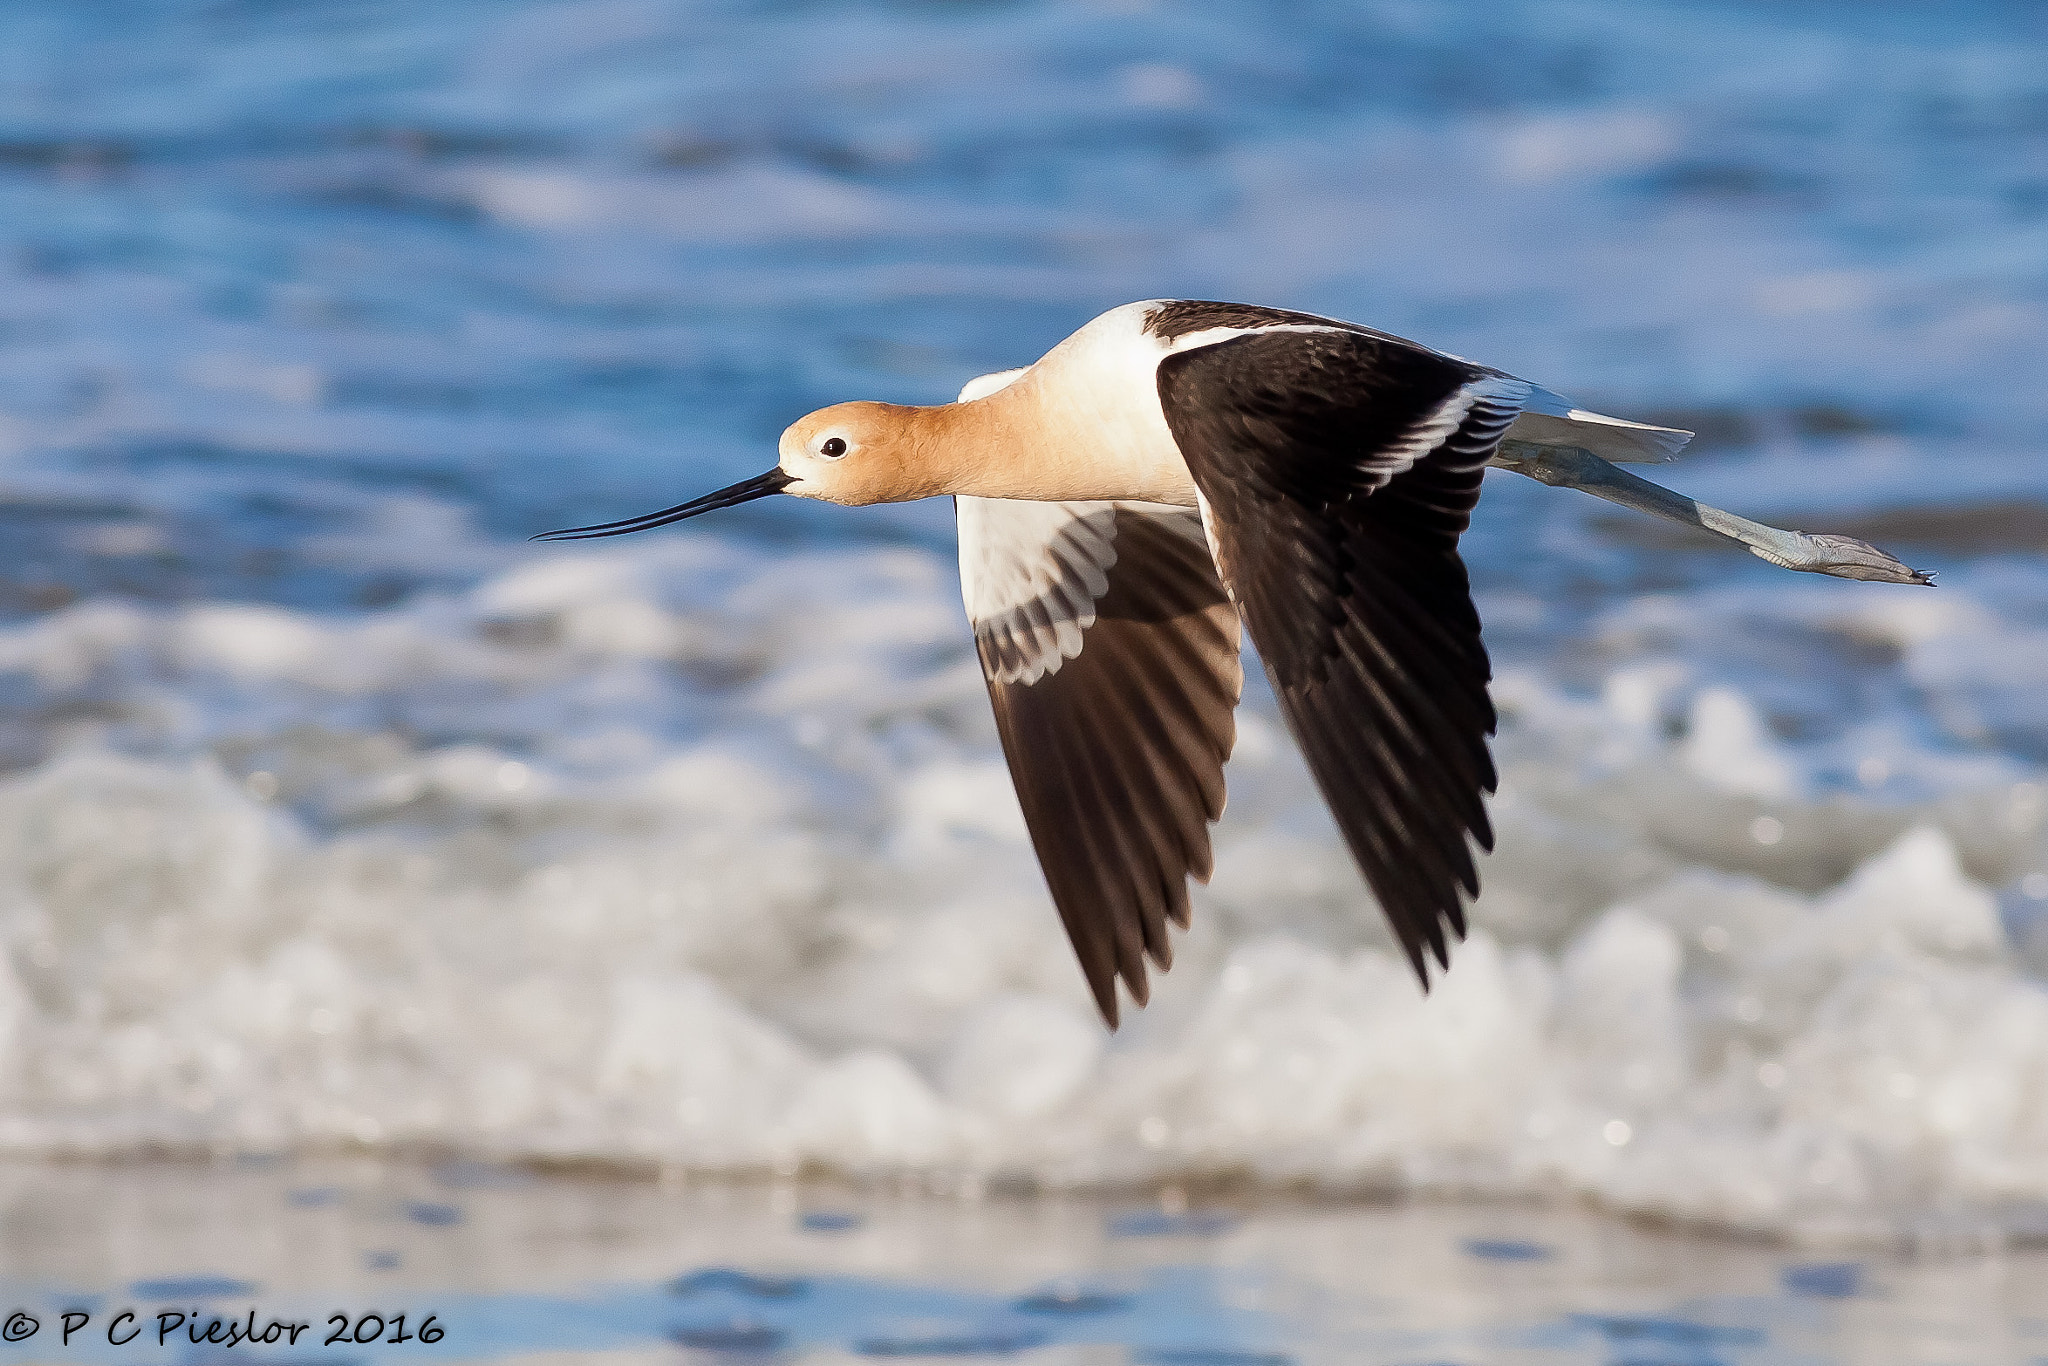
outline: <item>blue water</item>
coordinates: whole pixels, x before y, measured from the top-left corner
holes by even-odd
[[[2035,5],[993,2],[13,3],[0,8],[0,837],[0,1098],[6,1151],[301,1150],[425,1142],[475,1156],[563,1155],[631,1168],[904,1170],[1087,1185],[1191,1171],[1374,1189],[1580,1190],[1622,1207],[1771,1230],[1812,1221],[1855,1237],[1950,1213],[2006,1227],[2048,1192],[2044,1121],[2010,1102],[2039,1073],[2048,943],[2048,573],[2048,385],[2048,23]],[[1104,307],[1155,295],[1250,299],[1354,318],[1525,375],[1597,409],[1697,428],[1693,452],[1657,477],[1746,514],[1869,537],[1941,578],[1936,591],[1803,578],[1574,495],[1496,473],[1466,543],[1501,685],[1502,833],[1463,981],[1427,1009],[1413,999],[1260,689],[1248,697],[1216,882],[1154,1011],[1107,1046],[1094,1029],[1015,819],[957,607],[944,503],[851,511],[767,499],[680,531],[574,550],[528,545],[531,532],[659,508],[763,469],[787,421],[841,398],[943,402],[974,374],[1027,362]]]
[[[135,1363],[517,1360],[540,1352],[615,1363],[620,1352],[694,1361],[789,1359],[821,1353],[852,1359],[1050,1360],[1076,1352],[1167,1366],[1315,1366],[1325,1362],[1741,1363],[1758,1366],[1867,1361],[1880,1341],[1902,1360],[2026,1361],[2048,1338],[2035,1309],[2044,1268],[2040,1251],[1813,1262],[1784,1247],[1650,1230],[1591,1214],[1515,1204],[1412,1207],[1274,1202],[1236,1209],[1227,1226],[1134,1243],[1113,1228],[1130,1207],[1075,1200],[979,1202],[839,1192],[866,1217],[861,1232],[819,1234],[761,1187],[679,1190],[551,1176],[469,1188],[403,1165],[352,1162],[329,1167],[346,1197],[311,1211],[282,1198],[297,1173],[242,1165],[10,1169],[0,1209],[26,1235],[0,1248],[0,1314],[13,1320],[0,1360]],[[469,1217],[461,1226],[407,1227],[392,1198],[429,1193],[461,1201]],[[1542,1236],[1546,1257],[1502,1259],[1479,1249],[1528,1243]],[[259,1339],[270,1323],[309,1325],[296,1342]],[[225,1345],[230,1321],[246,1332],[252,1313],[259,1341]]]
[[[35,1296],[25,1301],[38,1326],[18,1350],[50,1353],[49,1335],[65,1355],[88,1361],[352,1361],[426,1359],[487,1360],[540,1351],[585,1353],[672,1345],[697,1351],[757,1356],[833,1348],[872,1358],[997,1357],[1066,1344],[1114,1344],[1142,1353],[1227,1366],[1293,1360],[1270,1345],[1287,1330],[1270,1315],[1233,1309],[1228,1302],[1232,1279],[1191,1267],[1156,1271],[1112,1309],[1094,1315],[1047,1313],[1021,1298],[939,1284],[832,1275],[803,1280],[795,1292],[770,1299],[723,1287],[681,1295],[658,1286],[618,1285],[559,1294],[403,1292],[434,1310],[431,1316],[352,1307],[343,1326],[325,1322],[325,1305],[300,1294],[263,1298],[259,1287],[169,1293],[145,1284],[99,1296]],[[227,1342],[230,1322],[246,1333],[249,1306],[258,1303],[254,1341]],[[66,1312],[87,1314],[66,1345],[61,1339]],[[293,1346],[289,1325],[312,1323]]]
[[[120,591],[166,597],[209,593],[331,607],[417,588],[406,571],[306,564],[307,535],[356,525],[379,502],[417,501],[489,537],[638,509],[757,468],[792,415],[850,395],[938,402],[971,374],[1029,360],[1097,310],[1138,296],[1243,296],[1356,316],[1633,411],[1700,412],[1723,439],[1902,431],[2026,448],[2043,417],[2036,359],[2048,274],[2042,20],[2033,6],[1323,5],[959,4],[48,4],[25,0],[0,19],[0,255],[7,273],[4,386],[20,519],[35,542],[123,508],[165,519],[178,563],[114,579]],[[889,520],[769,505],[727,523],[809,539],[940,532],[937,508]],[[1483,520],[1473,558],[1502,569],[1524,552]],[[1947,501],[1929,453],[1912,502]],[[48,578],[89,572],[39,542]]]

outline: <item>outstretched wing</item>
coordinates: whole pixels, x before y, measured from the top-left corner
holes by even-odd
[[[1145,956],[1165,970],[1172,960],[1166,922],[1189,924],[1187,877],[1207,881],[1212,865],[1208,825],[1223,812],[1223,769],[1235,739],[1233,711],[1241,689],[1238,617],[1220,583],[1195,510],[1132,502],[1047,503],[959,497],[957,503],[963,591],[1003,746],[1035,851],[1098,1006],[1112,1028],[1118,1020],[1117,976],[1141,1006],[1148,996]]]
[[[1532,388],[1525,383],[1383,335],[1335,328],[1250,333],[1171,354],[1160,363],[1158,383],[1164,414],[1198,486],[1217,565],[1259,650],[1285,715],[1344,838],[1426,987],[1425,948],[1447,966],[1447,934],[1464,934],[1463,896],[1477,895],[1478,883],[1468,838],[1489,849],[1493,838],[1481,796],[1497,783],[1486,740],[1496,724],[1487,689],[1490,670],[1457,544],[1478,496],[1484,464]]]

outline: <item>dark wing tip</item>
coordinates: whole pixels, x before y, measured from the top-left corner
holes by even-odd
[[[1113,973],[1097,981],[1094,975],[1089,974],[1089,986],[1099,1012],[1108,1030],[1114,1033],[1120,1027],[1119,1006],[1116,991],[1116,978]]]

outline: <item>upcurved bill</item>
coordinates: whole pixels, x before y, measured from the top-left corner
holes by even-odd
[[[762,474],[680,505],[638,517],[614,522],[545,532],[530,538],[539,541],[560,541],[608,537],[655,528],[698,515],[782,492],[795,478],[777,467]]]

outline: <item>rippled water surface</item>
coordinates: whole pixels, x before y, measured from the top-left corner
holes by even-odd
[[[895,1173],[1053,1189],[1244,1177],[1313,1192],[1571,1195],[1666,1219],[1848,1243],[1991,1241],[2041,1230],[2048,1201],[2048,571],[2048,30],[2033,5],[849,3],[12,3],[0,10],[0,1148],[15,1155],[433,1150],[645,1172]],[[1028,361],[1103,307],[1153,295],[1252,299],[1352,317],[1533,378],[1594,407],[1700,431],[1669,483],[1752,516],[1870,537],[1941,577],[1934,590],[1799,577],[1583,497],[1495,473],[1466,543],[1498,673],[1501,841],[1458,968],[1425,1004],[1400,966],[1263,693],[1247,696],[1215,879],[1152,1007],[1111,1040],[1097,1028],[1022,835],[965,631],[943,503],[852,511],[769,500],[673,532],[573,548],[528,545],[530,532],[654,509],[758,471],[793,416],[849,396],[942,402],[971,375]]]
[[[1499,1363],[1503,1366],[1889,1366],[1933,1362],[2035,1363],[2048,1354],[2048,1322],[2039,1313],[2048,1255],[1819,1256],[1630,1227],[1619,1220],[1508,1205],[1377,1206],[1266,1201],[1248,1208],[1055,1198],[967,1200],[851,1192],[818,1186],[673,1188],[523,1175],[471,1162],[427,1169],[362,1162],[231,1167],[31,1168],[0,1171],[0,1215],[25,1235],[0,1250],[0,1311],[16,1316],[0,1360],[94,1363],[498,1361],[614,1366],[755,1361],[1015,1360],[1052,1366],[1317,1366],[1321,1363]],[[310,1324],[296,1344],[223,1345],[228,1324]]]

